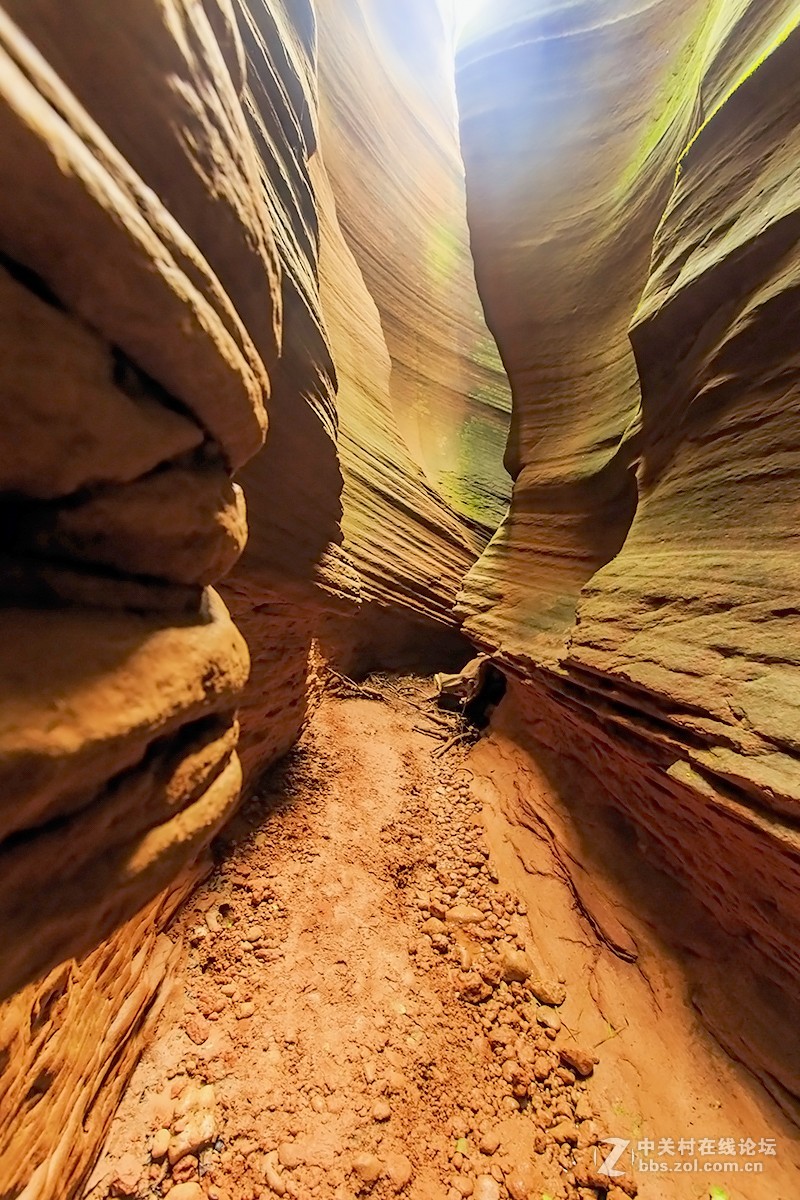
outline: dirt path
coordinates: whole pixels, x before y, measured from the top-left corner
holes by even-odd
[[[292,757],[241,815],[218,870],[180,918],[174,936],[186,939],[185,966],[122,1105],[87,1196],[170,1197],[174,1200],[272,1200],[276,1196],[333,1200],[401,1195],[412,1200],[587,1200],[605,1195],[611,1179],[596,1172],[604,1156],[592,1146],[611,1126],[593,1111],[594,1052],[571,1037],[558,1014],[566,989],[582,982],[537,970],[535,927],[520,899],[503,889],[489,856],[473,781],[460,749],[434,759],[435,742],[414,729],[420,716],[408,703],[327,699]],[[750,1192],[663,1184],[638,1183],[641,1196],[747,1197]],[[610,1200],[636,1195],[636,1183],[623,1175],[607,1193]],[[408,698],[420,700],[430,685],[406,680]]]

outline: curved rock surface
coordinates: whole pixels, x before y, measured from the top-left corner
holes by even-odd
[[[791,482],[797,470],[798,367],[788,330],[797,322],[798,234],[798,13],[793,3],[550,3],[543,7],[508,0],[471,24],[460,58],[458,77],[471,224],[480,288],[513,383],[514,415],[508,460],[516,479],[510,516],[468,578],[462,600],[468,628],[482,645],[498,650],[526,686],[517,696],[540,740],[582,760],[590,786],[632,817],[643,847],[690,886],[729,934],[742,962],[735,1000],[703,997],[697,1002],[721,1038],[751,1064],[790,1112],[798,1109],[800,1073],[788,1046],[798,979],[796,928],[800,902],[798,616],[794,599],[797,553]]]
[[[181,3],[97,6],[79,0],[69,15],[51,0],[10,1],[1,12],[4,182],[0,187],[5,409],[0,468],[4,513],[0,573],[6,599],[1,768],[8,796],[0,829],[16,878],[74,838],[86,845],[79,866],[106,883],[75,892],[46,935],[5,955],[0,975],[5,993],[61,955],[85,951],[167,881],[139,851],[161,822],[165,855],[172,836],[185,862],[214,829],[191,771],[181,798],[172,787],[169,816],[133,820],[120,796],[147,793],[155,761],[181,778],[179,744],[221,747],[211,775],[217,824],[235,801],[238,788],[234,710],[243,703],[243,745],[249,774],[290,746],[302,722],[314,667],[313,642],[328,618],[353,618],[361,605],[452,628],[454,595],[483,541],[476,525],[458,518],[425,477],[400,431],[400,371],[389,355],[378,308],[339,224],[338,207],[371,190],[367,177],[331,182],[320,154],[319,88],[336,107],[341,85],[355,91],[348,104],[373,115],[351,149],[390,195],[384,140],[411,156],[425,116],[436,135],[426,162],[443,191],[439,212],[426,211],[422,179],[393,208],[413,265],[421,259],[443,212],[453,209],[460,221],[452,240],[460,271],[438,287],[419,281],[430,324],[457,298],[447,355],[431,355],[430,402],[436,411],[459,406],[475,343],[489,339],[470,283],[453,107],[436,108],[446,88],[447,39],[440,15],[423,4],[416,15],[443,72],[436,96],[417,91],[399,104],[397,76],[405,49],[389,29],[380,43],[368,41],[368,27],[388,12],[353,6],[347,18],[365,39],[357,53],[373,63],[369,82],[334,65],[318,81],[316,15],[310,3],[215,0],[189,8]],[[246,493],[251,543],[224,592],[251,643],[253,670],[247,693],[248,653],[211,586],[230,572],[247,542]],[[115,889],[102,811],[112,810],[120,895],[97,907],[102,888]],[[407,315],[403,279],[382,291],[383,312],[395,325]],[[20,906],[11,891],[9,918],[22,931],[35,905],[31,896]],[[268,443],[235,484],[230,474],[261,445],[270,407]],[[344,153],[343,132],[328,123],[332,153]],[[333,641],[355,637],[346,619]]]
[[[325,654],[347,658],[351,646],[389,657],[394,626],[414,641],[455,631],[455,594],[501,511],[506,486],[499,460],[509,397],[471,275],[445,26],[437,9],[421,2],[406,25],[369,32],[389,19],[390,5],[320,5],[321,32],[311,0],[146,0],[140,5],[8,1],[0,9],[0,379],[6,401],[0,421],[0,580],[4,602],[0,687],[2,993],[0,1113],[4,1141],[0,1193],[63,1200],[80,1186],[137,1051],[143,1023],[168,964],[153,952],[171,888],[185,889],[203,849],[238,802],[241,784],[290,747],[316,699]],[[345,15],[370,77],[329,54],[320,74],[316,49]],[[397,278],[370,279],[365,245],[379,235],[376,219],[395,227]],[[410,85],[407,34],[424,34],[440,75],[432,93]],[[405,414],[409,377],[416,403],[425,392],[433,466]],[[407,304],[415,289],[428,341],[409,355],[418,317]],[[362,126],[347,131],[330,118],[338,107],[362,114]],[[459,436],[466,405],[479,436],[466,448]],[[426,178],[407,167],[424,145]],[[444,237],[448,270],[432,270]],[[116,1064],[113,1082],[98,1074],[100,1062]],[[31,1093],[32,1062],[43,1064]],[[353,206],[346,233],[339,214]]]
[[[403,642],[453,644],[462,610],[470,636],[505,664],[521,731],[578,763],[588,791],[623,814],[633,844],[690,886],[720,927],[719,980],[695,999],[706,1020],[796,1116],[800,1070],[787,1027],[798,982],[800,645],[792,487],[797,469],[798,21],[794,0],[498,0],[471,21],[457,63],[469,222],[480,292],[512,383],[513,415],[506,462],[514,481],[511,511],[478,559],[509,498],[501,461],[510,397],[473,279],[452,86],[451,6],[442,0],[108,0],[3,0],[0,10],[0,451],[0,626],[0,915],[4,929],[0,1021],[0,1194],[42,1200],[73,1196],[84,1181],[168,965],[156,937],[247,781],[290,747],[317,697],[328,661],[387,664]]]
[[[501,464],[510,408],[507,378],[487,331],[475,285],[465,214],[464,175],[456,134],[457,117],[452,82],[452,36],[449,4],[433,0],[318,0],[321,128],[325,163],[336,199],[340,229],[377,308],[391,363],[390,400],[398,430],[429,482],[459,511],[490,533],[506,511],[510,484]]]

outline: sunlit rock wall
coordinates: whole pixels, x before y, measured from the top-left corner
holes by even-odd
[[[336,197],[341,234],[358,267],[378,312],[392,370],[388,394],[397,427],[429,482],[461,512],[488,532],[494,529],[507,508],[510,484],[502,463],[510,403],[507,379],[484,321],[475,284],[465,213],[464,173],[458,145],[453,70],[451,3],[443,0],[318,0],[321,128],[325,164]]]
[[[263,444],[271,372],[278,357],[281,316],[279,265],[270,213],[242,108],[242,51],[226,4],[188,13],[182,6],[108,4],[98,28],[97,5],[10,1],[1,13],[0,250],[2,257],[2,430],[3,584],[0,743],[3,792],[0,852],[3,993],[67,952],[85,949],[169,883],[235,805],[240,783],[235,708],[248,674],[248,650],[212,586],[232,567],[246,539],[245,505],[231,474]]]
[[[457,66],[470,220],[479,286],[513,384],[514,415],[507,461],[515,477],[512,513],[467,581],[462,601],[468,628],[483,645],[498,649],[524,687],[518,696],[541,740],[580,758],[599,799],[610,793],[637,828],[641,851],[688,883],[723,928],[715,964],[724,986],[697,997],[697,1005],[737,1056],[749,1062],[787,1109],[796,1110],[800,1084],[794,1001],[800,970],[800,840],[796,821],[800,796],[800,632],[796,503],[800,367],[795,342],[800,274],[799,9],[789,0],[665,0],[644,6],[625,0],[535,3],[508,0],[486,8],[467,31]]]
[[[135,1057],[171,958],[157,934],[194,878],[204,848],[239,800],[241,784],[290,747],[319,691],[327,653],[366,643],[379,663],[384,635],[410,621],[437,637],[455,630],[454,597],[504,500],[499,453],[461,444],[456,427],[464,410],[500,445],[508,403],[470,273],[445,28],[435,5],[420,4],[402,32],[350,44],[365,63],[362,76],[332,48],[319,84],[317,16],[309,0],[108,1],[7,0],[0,8],[0,380],[5,400],[0,418],[2,645],[0,649],[0,921],[2,929],[0,1036],[0,1194],[34,1200],[64,1200],[80,1187]],[[375,239],[376,203],[402,263],[404,245],[413,267],[378,289],[359,241]],[[398,87],[415,76],[403,55],[426,38],[439,78],[429,90]],[[412,429],[406,377],[427,406],[427,422]],[[413,181],[421,124],[430,126],[424,181]],[[329,115],[340,104],[361,123],[339,129]],[[353,4],[346,21],[364,30],[373,17]],[[319,41],[334,37],[338,9],[331,3]],[[418,322],[426,334],[408,359],[408,331]],[[388,137],[406,162],[382,162]],[[326,172],[326,138],[338,171]],[[346,233],[339,213],[356,206]],[[320,124],[320,86],[328,115]]]

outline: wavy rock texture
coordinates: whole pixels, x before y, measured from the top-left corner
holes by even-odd
[[[519,700],[542,741],[582,761],[587,783],[630,815],[649,854],[687,883],[725,930],[723,986],[698,997],[698,1007],[736,1055],[750,1062],[786,1109],[797,1114],[800,1082],[793,1003],[800,971],[796,933],[800,904],[797,717],[800,694],[794,477],[797,471],[798,362],[789,331],[798,321],[798,13],[793,2],[587,3],[504,3],[473,24],[461,54],[458,78],[470,213],[479,284],[511,378],[515,407],[508,461],[516,477],[511,515],[468,580],[462,600],[468,628],[482,645],[498,649],[525,686]]]
[[[452,625],[455,596],[459,582],[483,545],[444,505],[403,443],[393,407],[393,372],[379,313],[340,228],[332,189],[320,161],[315,172],[321,217],[321,292],[338,370],[339,443],[344,476],[343,525],[346,546],[358,571],[363,601]]]
[[[319,81],[316,16],[310,0],[144,0],[141,4],[10,0],[0,10],[0,377],[6,400],[0,420],[2,647],[0,654],[0,919],[3,923],[0,1118],[5,1139],[0,1193],[35,1200],[73,1195],[85,1175],[141,1042],[143,1020],[169,967],[155,940],[209,840],[238,802],[241,784],[290,747],[318,693],[325,655],[346,659],[353,649],[385,662],[401,641],[452,635],[456,592],[504,501],[499,455],[508,400],[471,276],[444,25],[437,7],[420,3],[402,26],[387,26],[391,5],[321,5],[323,48],[341,16],[369,73],[331,55]],[[425,37],[440,77],[431,93],[410,84],[409,48]],[[375,281],[374,244],[387,220],[395,231],[395,274]],[[418,422],[423,391],[434,461],[423,460]],[[330,119],[339,106],[362,119],[350,129]],[[467,444],[458,434],[465,413],[475,425]],[[408,164],[424,148],[419,179]],[[327,142],[338,170],[326,173]],[[345,231],[338,213],[354,206]]]
[[[250,670],[247,646],[212,587],[234,564],[246,537],[244,499],[230,474],[262,446],[270,379],[278,359],[282,319],[279,258],[256,153],[242,104],[243,56],[228,0],[206,4],[74,5],[9,2],[0,13],[0,266],[2,305],[0,504],[2,508],[0,702],[2,991],[0,1105],[3,1143],[0,1190],[6,1196],[70,1196],[87,1172],[141,1042],[143,1024],[168,967],[156,935],[194,876],[189,868],[238,802],[241,780],[235,711]]]
[[[2,1095],[3,1122],[0,1137],[3,1194],[36,1200],[79,1195],[151,1025],[159,1013],[161,988],[176,958],[174,943],[159,931],[200,877],[186,872],[179,885],[172,887],[130,921],[117,935],[82,959],[61,964],[40,982],[24,988],[0,1010],[0,1055],[14,1068],[4,1070]]]
[[[466,224],[463,167],[457,144],[455,101],[452,86],[452,39],[448,4],[430,0],[319,0],[320,106],[324,159],[336,199],[341,234],[355,259],[379,316],[391,364],[390,404],[399,432],[431,485],[489,536],[506,510],[510,483],[501,465],[510,405],[507,379],[485,325],[475,285]]]
[[[243,495],[229,476],[263,442],[270,371],[277,360],[281,313],[277,251],[240,100],[240,48],[225,4],[189,14],[181,5],[106,6],[98,31],[96,5],[78,2],[70,11],[46,2],[12,3],[0,15],[2,65],[0,231],[4,299],[2,381],[11,401],[3,409],[3,661],[0,667],[3,806],[0,849],[6,882],[1,905],[7,941],[1,970],[3,995],[69,953],[82,953],[166,886],[212,835],[237,801],[240,780],[234,711],[248,674],[248,650],[212,588],[239,556],[246,536]],[[135,106],[120,61],[128,62],[139,89]],[[93,50],[100,33],[107,53]]]

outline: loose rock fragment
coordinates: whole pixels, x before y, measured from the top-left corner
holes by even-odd
[[[278,1157],[281,1165],[288,1169],[296,1169],[304,1160],[302,1153],[295,1143],[286,1141],[280,1144],[278,1148]]]
[[[479,1144],[479,1148],[482,1153],[489,1155],[493,1155],[499,1149],[500,1143],[500,1136],[493,1130],[489,1130],[483,1134]]]
[[[353,1160],[353,1171],[364,1184],[372,1184],[376,1182],[382,1173],[382,1162],[373,1154],[365,1152],[357,1155]]]
[[[264,1164],[264,1178],[269,1188],[279,1196],[283,1196],[286,1192],[286,1185],[284,1180],[277,1170],[274,1164],[268,1157]]]
[[[501,943],[498,947],[502,977],[507,982],[525,983],[533,972],[533,964],[528,954],[524,951],[516,949],[507,943]]]
[[[386,1156],[386,1172],[394,1190],[399,1193],[404,1190],[411,1180],[413,1172],[411,1161],[406,1155],[393,1153]]]
[[[480,909],[467,905],[457,905],[447,910],[446,920],[453,924],[462,925],[477,924],[484,920],[485,915]]]
[[[578,1131],[576,1126],[570,1122],[562,1122],[556,1126],[550,1131],[553,1140],[575,1146],[578,1142]]]
[[[559,1016],[545,1007],[539,1010],[536,1015],[536,1019],[539,1025],[555,1033],[559,1032],[562,1026],[561,1020]]]
[[[169,1129],[165,1128],[161,1128],[155,1134],[151,1143],[151,1157],[154,1161],[158,1161],[162,1159],[166,1156],[171,1137]]]
[[[559,981],[545,979],[538,977],[532,977],[527,983],[534,997],[542,1004],[557,1007],[561,1006],[566,998],[566,989]]]
[[[209,1108],[198,1108],[191,1111],[177,1123],[168,1147],[168,1156],[170,1164],[175,1164],[186,1155],[195,1154],[213,1142],[216,1136],[216,1120],[214,1112]]]
[[[187,1035],[192,1042],[197,1045],[202,1045],[209,1037],[211,1030],[211,1026],[208,1020],[198,1014],[192,1014],[185,1021],[184,1028]]]
[[[473,1195],[475,1200],[500,1200],[501,1196],[500,1185],[491,1175],[482,1175],[477,1178]]]
[[[422,931],[432,937],[438,935],[442,935],[446,933],[446,926],[443,921],[435,917],[431,917],[422,924]]]
[[[110,1183],[111,1195],[122,1198],[135,1197],[138,1190],[138,1186],[142,1173],[142,1167],[136,1156],[132,1154],[125,1154],[119,1159],[112,1179]]]
[[[570,1044],[559,1049],[559,1056],[562,1062],[573,1069],[576,1073],[583,1077],[588,1077],[593,1073],[595,1065],[600,1061],[593,1054],[575,1045]]]

